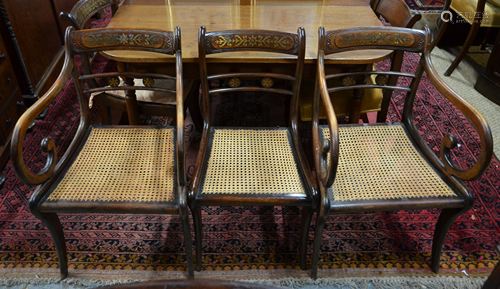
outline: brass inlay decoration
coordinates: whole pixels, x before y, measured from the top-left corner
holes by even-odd
[[[273,81],[271,78],[267,77],[261,80],[261,85],[266,88],[270,88],[273,87],[274,82]]]
[[[216,49],[233,48],[269,48],[283,50],[289,50],[294,47],[295,41],[291,36],[278,36],[272,35],[250,34],[245,35],[222,35],[214,36],[211,41],[212,46]]]
[[[174,132],[174,128],[92,128],[89,136],[78,156],[54,191],[49,196],[48,201],[111,202],[166,202],[173,201],[176,184]]]
[[[381,85],[385,85],[388,83],[388,79],[387,76],[383,75],[378,75],[375,80],[376,84]]]
[[[149,87],[153,87],[155,83],[155,80],[153,78],[147,77],[142,80],[142,81],[144,85],[144,86]]]
[[[281,195],[296,194],[304,195],[305,191],[293,153],[289,132],[285,129],[276,130],[232,129],[213,129],[213,140],[209,155],[205,178],[203,182],[202,194],[277,194]]]
[[[403,129],[401,125],[382,125],[374,126],[339,127],[339,162],[336,177],[334,183],[331,187],[335,201],[371,200],[413,198],[442,197],[452,197],[456,195],[448,185],[444,182],[424,159],[415,148]],[[330,139],[328,127],[322,127],[321,131],[325,139]]]
[[[131,33],[127,34],[123,33],[119,34],[120,33],[111,34],[113,33],[94,33],[90,32],[83,35],[82,38],[82,43],[85,47],[89,48],[93,48],[105,46],[138,46],[145,47],[158,48],[162,47],[163,43],[163,39],[160,35],[137,33]],[[171,41],[170,37],[167,41],[167,48],[170,49],[171,47]]]
[[[365,45],[375,46],[376,45],[387,45],[408,47],[414,44],[415,39],[413,34],[405,33],[379,32],[372,32],[370,33],[360,33],[338,34],[335,39],[334,44],[339,48],[352,46]],[[328,43],[331,45],[333,43]],[[335,47],[331,47],[332,49]]]
[[[118,87],[120,83],[120,81],[118,77],[116,76],[112,76],[108,78],[108,82],[111,87]]]
[[[240,79],[235,77],[236,78],[231,78],[229,81],[229,86],[232,88],[236,88],[240,86],[241,84],[241,83]]]
[[[76,15],[76,19],[80,26],[83,22],[93,11],[97,10],[102,7],[107,5],[111,2],[108,0],[89,0],[84,3],[84,4],[77,8]]]
[[[345,86],[351,86],[356,84],[356,82],[352,77],[348,76],[349,77],[344,77],[342,80],[342,85]]]

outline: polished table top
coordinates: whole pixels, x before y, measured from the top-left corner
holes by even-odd
[[[305,0],[300,1],[272,0],[125,0],[107,27],[112,28],[147,28],[173,31],[176,26],[181,27],[182,43],[182,58],[185,63],[198,62],[198,34],[200,26],[206,26],[207,32],[221,30],[252,29],[260,29],[296,32],[299,26],[304,27],[306,32],[306,63],[314,63],[317,55],[318,28],[323,25],[326,30],[366,26],[382,26],[366,0]],[[208,62],[233,63],[238,62],[247,63],[285,63],[290,61],[291,56],[264,52],[240,52],[236,53],[210,55]],[[325,63],[352,64],[368,64],[386,59],[392,51],[381,50],[361,51],[345,52],[333,55],[327,59]],[[104,54],[109,58],[121,62],[142,63],[174,62],[173,57],[146,52],[126,51],[109,51]]]

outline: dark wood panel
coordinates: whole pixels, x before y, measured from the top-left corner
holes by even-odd
[[[14,32],[24,64],[28,73],[31,84],[34,90],[44,74],[50,66],[61,47],[63,42],[59,33],[58,23],[54,15],[52,4],[50,0],[39,0],[35,1],[29,0],[4,0],[3,3]]]
[[[498,35],[489,58],[486,66],[484,72],[480,74],[474,88],[483,95],[492,101],[499,105],[500,105],[500,32]]]

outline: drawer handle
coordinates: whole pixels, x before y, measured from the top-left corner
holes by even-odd
[[[1,54],[3,55],[0,55],[0,60],[5,60],[6,59],[6,55],[5,54]]]
[[[6,122],[6,124],[11,124],[12,123],[12,119],[8,118],[10,119],[8,119],[4,122]]]
[[[17,101],[16,104],[18,106],[23,106],[26,104],[22,101]]]

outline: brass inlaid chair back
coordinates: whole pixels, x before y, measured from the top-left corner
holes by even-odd
[[[75,29],[83,29],[88,20],[95,14],[103,9],[107,7],[111,7],[112,16],[118,10],[119,5],[117,0],[81,0],[75,4],[70,13],[66,12],[61,12],[60,17],[62,20],[69,21]]]
[[[457,217],[470,209],[473,203],[473,195],[463,182],[479,178],[488,167],[492,156],[492,136],[488,125],[482,116],[443,82],[434,68],[430,58],[430,29],[426,26],[424,31],[404,28],[382,27],[366,27],[327,31],[320,27],[319,32],[318,59],[317,73],[318,77],[313,108],[313,148],[314,160],[319,183],[321,199],[316,227],[312,269],[313,277],[316,278],[322,230],[326,219],[330,213],[344,213],[438,208],[442,210],[436,226],[432,248],[431,269],[437,273],[442,246],[448,229]],[[462,169],[452,161],[451,150],[457,147],[457,139],[450,133],[443,136],[439,159],[419,133],[413,118],[413,109],[418,87],[424,72],[436,89],[454,105],[461,110],[477,131],[480,138],[481,151],[474,166],[468,169]],[[360,89],[381,88],[406,92],[401,123],[383,123],[359,125],[338,125],[329,93],[352,88]],[[421,54],[420,61],[414,73],[405,73],[397,71],[375,71],[344,73],[325,75],[324,59],[325,55],[348,51],[370,49],[390,49],[399,52],[409,52]],[[358,84],[350,79],[354,76],[376,74],[376,84]],[[328,126],[319,126],[319,111],[320,101],[327,108]],[[411,80],[407,87],[388,83],[387,76],[399,78],[403,77]],[[329,87],[327,80],[341,77],[344,87]]]
[[[77,30],[69,26],[65,35],[65,61],[62,71],[53,86],[20,118],[13,133],[11,153],[14,168],[19,177],[28,185],[40,185],[30,197],[30,211],[47,226],[56,244],[62,278],[68,275],[66,248],[64,234],[57,213],[66,212],[76,213],[86,212],[141,214],[177,214],[181,216],[185,240],[189,276],[193,278],[193,268],[189,224],[187,213],[187,196],[185,170],[183,89],[180,30],[177,26],[175,32],[151,30],[109,29]],[[61,160],[57,161],[56,144],[47,137],[42,142],[42,150],[48,153],[47,162],[43,170],[35,174],[26,167],[23,157],[23,141],[28,127],[61,91],[72,75],[79,101],[81,122],[72,141]],[[176,55],[175,76],[149,73],[121,72],[86,74],[80,75],[75,56],[104,50],[134,50]],[[135,90],[152,90],[176,95],[176,126],[166,126],[156,127],[139,125],[137,101],[134,94]],[[89,106],[89,94],[106,92],[110,90],[124,90],[128,115],[135,125],[125,126],[108,126],[92,125]],[[108,79],[109,87],[87,87],[83,84],[97,78]],[[175,81],[175,90],[155,86],[155,80],[170,79]],[[134,79],[142,79],[144,86],[134,86]],[[165,106],[159,106],[157,110],[163,110]],[[125,78],[123,85],[119,78]]]
[[[246,30],[228,31],[206,32],[205,27],[201,27],[199,34],[199,53],[201,72],[201,80],[203,96],[203,101],[210,104],[210,95],[214,94],[241,91],[269,92],[293,96],[290,109],[297,107],[300,84],[305,54],[305,32],[303,28],[299,28],[297,34],[276,31],[260,30]],[[297,63],[295,74],[265,73],[261,72],[253,73],[238,72],[223,74],[208,74],[207,65],[207,55],[216,53],[233,52],[240,52],[242,51],[255,51],[277,53],[289,54],[297,56]],[[210,89],[209,84],[210,80],[229,79],[229,88]],[[274,79],[286,80],[293,83],[292,89],[283,89],[273,88]],[[241,80],[247,78],[261,78],[261,86],[242,86]],[[210,106],[205,106],[205,115],[210,117]],[[291,113],[292,118],[295,113]]]

